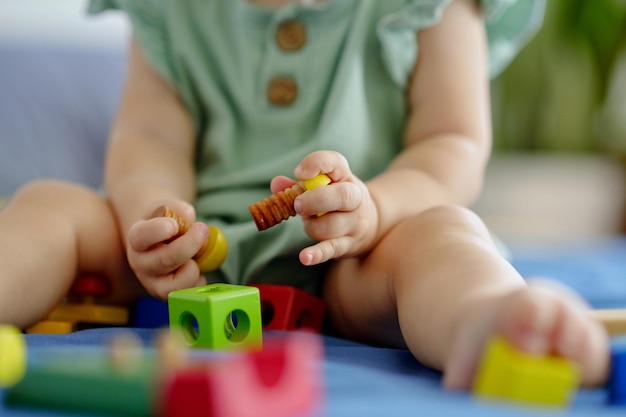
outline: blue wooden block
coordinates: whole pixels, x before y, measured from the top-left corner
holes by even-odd
[[[608,385],[609,391],[609,400],[611,404],[618,405],[626,405],[626,337],[620,337],[612,340],[611,347],[611,372]]]
[[[167,303],[150,296],[146,296],[139,299],[136,304],[133,316],[133,326],[140,328],[154,328],[169,327],[169,315]]]

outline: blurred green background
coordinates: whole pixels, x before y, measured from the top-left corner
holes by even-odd
[[[610,153],[622,157],[626,156],[626,0],[548,0],[543,27],[503,74],[492,82],[494,136],[494,151]]]

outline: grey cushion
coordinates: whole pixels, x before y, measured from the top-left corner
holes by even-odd
[[[11,193],[24,183],[37,178],[48,177],[60,178],[78,182],[94,187],[101,185],[104,147],[119,98],[124,72],[124,52],[116,50],[68,47],[57,45],[1,45],[0,53],[0,196]]]

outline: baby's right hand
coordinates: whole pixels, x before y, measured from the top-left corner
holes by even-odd
[[[187,232],[181,233],[177,221],[171,217],[153,217],[154,207],[145,214],[144,220],[140,220],[133,224],[129,231],[127,241],[127,255],[129,263],[139,280],[150,294],[162,300],[166,300],[170,291],[196,286],[205,283],[205,279],[201,274],[197,264],[192,258],[202,247],[207,238],[209,232],[206,224],[199,222],[195,222],[195,210],[190,204],[183,201],[166,201],[166,205],[184,219],[191,226]]]

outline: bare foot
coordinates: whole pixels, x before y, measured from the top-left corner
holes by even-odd
[[[529,353],[540,355],[552,353],[568,358],[578,364],[581,374],[581,383],[585,386],[592,386],[604,383],[608,377],[610,356],[608,336],[604,328],[584,313],[589,308],[576,294],[556,283],[536,281],[527,286],[511,291],[496,293],[494,291],[478,293],[471,297],[460,312],[451,350],[444,367],[444,387],[451,389],[470,389],[486,340],[494,334],[502,334],[516,347]]]

